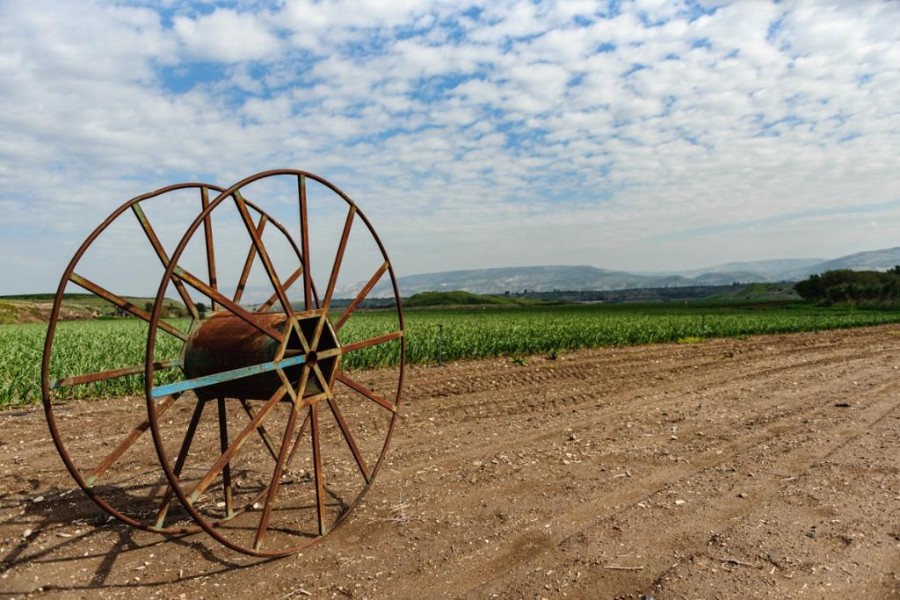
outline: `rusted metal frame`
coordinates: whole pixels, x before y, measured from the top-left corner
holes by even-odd
[[[54,401],[50,383],[50,369],[57,326],[63,302],[63,297],[71,281],[70,276],[91,246],[105,230],[125,213],[130,211],[131,205],[177,190],[197,187],[202,184],[184,183],[165,187],[134,198],[121,205],[93,230],[79,247],[61,276],[50,315],[45,339],[40,379],[44,412],[53,442],[66,468],[76,482],[98,506],[109,514],[132,526],[151,530],[152,527],[133,518],[115,507],[102,495],[107,492],[101,487],[88,490],[85,486],[82,472],[68,452],[65,440],[58,428],[53,410]],[[179,527],[178,530],[184,532],[187,528]]]
[[[339,271],[342,264],[352,225],[357,209],[355,205],[350,205],[335,258],[328,285],[322,306],[327,310],[330,305],[338,277]]]
[[[343,354],[343,349],[340,347],[336,347],[330,349],[321,351],[317,351],[318,360],[329,358]]]
[[[211,217],[211,213],[207,213],[203,221],[207,263],[207,267],[209,278],[209,284],[212,289],[217,289],[217,278],[212,226]],[[201,200],[202,210],[205,211],[209,205],[209,195],[207,187],[201,187]],[[210,302],[212,311],[216,311],[216,302],[211,297]]]
[[[222,396],[217,399],[217,405],[220,445],[220,452],[224,453],[228,448],[228,432],[225,400]],[[233,495],[230,463],[226,463],[223,469],[222,475],[223,479],[223,488],[225,507],[225,518],[229,518],[234,515],[233,506]]]
[[[375,402],[391,412],[396,413],[397,409],[396,405],[373,391],[366,388],[343,373],[338,372],[335,376],[336,379],[365,397]]]
[[[336,399],[333,395],[328,398],[329,406],[359,468],[361,473],[367,484],[371,484],[371,479],[367,465],[361,453],[351,432],[344,416],[337,403]]]
[[[267,531],[272,511],[280,484],[286,458],[288,454],[296,425],[298,413],[296,410],[292,410],[289,416],[288,421],[273,471],[268,491],[254,541],[254,550],[259,551],[261,547]]]
[[[294,389],[292,384],[282,369],[279,369],[275,371],[282,383],[286,388],[288,394],[292,402],[296,404],[298,400],[297,390]]]
[[[376,337],[344,345],[341,348],[343,354],[351,352],[397,339],[403,337],[405,331],[396,331]]]
[[[115,294],[93,282],[73,272],[69,277],[70,281],[78,285],[131,314],[147,322],[151,321],[151,314],[135,306],[123,298]],[[188,334],[175,327],[164,320],[160,319],[158,324],[159,328],[176,337],[184,341],[188,340]]]
[[[259,255],[268,277],[277,295],[286,315],[290,317],[294,314],[289,301],[259,234],[248,211],[246,204],[238,189],[233,195],[237,207],[246,228],[251,238],[253,246]]]
[[[313,457],[314,474],[317,512],[318,518],[318,531],[320,536],[326,534],[327,530],[325,522],[325,501],[324,476],[322,463],[321,448],[318,414],[318,402],[310,405],[309,411],[311,431],[311,441]]]
[[[257,253],[255,245],[251,244],[233,299],[234,303],[240,303],[253,263]],[[266,224],[268,220],[268,216],[264,213],[256,227],[257,236],[261,237]]]
[[[300,215],[301,237],[301,259],[304,276],[304,287],[303,291],[304,301],[304,307],[307,312],[313,309],[312,297],[312,286],[310,265],[309,258],[309,230],[306,185],[306,177],[303,175],[298,175],[298,190]]]
[[[287,459],[286,466],[292,465],[295,456],[300,447],[300,444],[302,437],[305,433],[310,421],[310,416],[308,410],[306,416],[295,438],[290,454]]]
[[[389,267],[389,262],[384,262],[357,295],[341,316],[339,320],[333,327],[334,331],[338,332],[343,325],[356,309],[360,303],[364,300],[387,270]]]
[[[303,274],[303,270],[302,266],[296,269],[284,282],[283,287],[285,291],[290,288],[293,283]],[[278,295],[274,292],[266,301],[257,308],[256,312],[266,312],[278,299]]]
[[[273,458],[277,460],[277,451],[269,433],[261,423],[256,428],[264,444]],[[246,399],[240,399],[240,403],[251,420],[251,422],[256,419],[256,414],[255,412]],[[291,393],[293,393],[289,385],[285,388]],[[279,374],[282,374],[279,369]]]
[[[298,258],[302,263],[302,254],[293,237],[289,231],[281,223],[269,217],[269,221],[283,234]],[[283,283],[282,288],[286,291],[290,288],[303,273],[303,266],[296,269]],[[277,294],[272,294],[268,300],[256,309],[257,312],[265,312],[276,302],[278,298]],[[245,203],[262,214],[266,214],[251,202],[245,199]],[[317,300],[317,296],[314,283],[313,281],[311,287],[314,300]]]
[[[328,395],[323,392],[306,397],[300,402],[295,406],[299,410],[308,406],[327,400]]]
[[[232,313],[254,327],[278,341],[282,342],[284,338],[282,333],[272,328],[254,321],[252,313],[246,310],[215,290],[214,290],[197,278],[180,267],[174,266],[172,273],[173,277],[181,279],[202,293],[215,299]]]
[[[325,318],[321,317],[317,323],[310,346],[311,349],[317,349],[318,347],[325,324]]]
[[[88,488],[93,487],[97,481],[139,438],[150,426],[149,419],[146,419],[134,427],[131,431],[110,454],[105,457],[85,478],[85,483]],[[157,416],[164,414],[177,398],[177,395],[170,395],[157,406]]]
[[[123,368],[57,379],[50,382],[49,387],[51,390],[112,379],[129,375],[140,374],[144,372],[144,365]],[[160,369],[179,367],[183,365],[183,358],[178,358],[154,363],[154,369]]]
[[[135,215],[162,264],[164,268],[168,267],[170,260],[160,241],[146,215],[138,203],[131,205],[132,210]],[[189,294],[183,284],[175,280],[174,284],[187,309],[194,320],[199,320],[199,313]]]
[[[320,368],[317,364],[313,364],[311,368],[315,375],[324,394],[328,397],[332,395],[330,382],[326,379]]]
[[[197,428],[199,424],[206,401],[202,400],[198,400],[195,406],[188,426],[185,432],[173,470],[174,477],[179,477],[186,461]],[[155,527],[162,528],[169,509],[174,492],[174,488],[170,483],[165,492],[156,516]]]
[[[329,394],[328,391],[306,397],[302,397],[309,379],[310,371],[316,366],[311,367],[305,363],[301,370],[301,374],[297,389],[290,394],[292,399],[294,412],[298,413],[303,408],[327,398]],[[279,371],[286,386],[290,389],[290,383],[284,375],[282,371]],[[292,460],[296,450],[296,445],[290,454],[289,462]],[[322,379],[320,375],[319,379]]]
[[[301,376],[297,386],[296,395],[294,402],[294,410],[298,411],[304,406],[304,402],[311,402],[311,399],[304,399],[303,394],[305,392],[310,373],[310,369],[307,364],[301,371]]]
[[[307,399],[303,399],[303,392],[305,391],[308,381],[310,370],[307,364],[301,370],[301,375],[296,392],[292,395],[293,407],[292,412],[299,414],[299,411],[310,402],[315,401],[311,398]],[[288,459],[288,463],[291,462],[296,451],[296,446],[297,442],[296,441]],[[306,419],[303,423],[305,428]],[[303,430],[301,427],[301,434]]]
[[[299,320],[298,322],[296,319],[291,322],[291,327],[296,334],[299,341],[301,342],[302,350],[305,354],[312,350],[309,340],[307,340],[305,335],[299,325]]]
[[[186,496],[191,503],[196,502],[199,497],[209,486],[240,449],[249,436],[270,413],[285,394],[285,389],[282,385],[260,409],[255,418],[251,420],[229,446],[227,450],[221,454],[214,464]]]
[[[151,397],[156,398],[178,392],[183,392],[214,384],[223,383],[229,381],[305,363],[306,355],[297,355],[278,361],[272,361],[225,371],[155,387],[151,391]]]
[[[308,406],[312,402],[316,402],[324,399],[327,395],[323,393],[305,398],[301,396],[308,382],[310,368],[304,364],[301,371],[301,375],[296,391],[281,368],[276,370],[284,386],[287,393],[290,397],[296,411]],[[278,457],[270,436],[263,426],[259,425],[258,430],[273,459]],[[250,419],[254,419],[256,416],[252,408],[246,400],[242,399],[241,402]],[[324,358],[328,358],[340,353],[338,348],[323,352],[320,356]]]

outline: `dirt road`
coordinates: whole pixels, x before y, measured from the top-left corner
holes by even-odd
[[[269,561],[251,558],[219,546],[204,534],[169,539],[109,522],[73,484],[54,450],[40,411],[0,412],[0,598],[469,598],[900,598],[900,328],[891,327],[599,350],[564,355],[555,360],[533,356],[522,366],[503,359],[409,370],[403,418],[386,465],[370,493],[345,525],[300,555]]]

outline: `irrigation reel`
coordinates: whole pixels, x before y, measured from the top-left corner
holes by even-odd
[[[187,183],[165,187],[125,202],[91,233],[72,258],[62,277],[51,314],[42,363],[43,402],[50,431],[62,459],[78,485],[109,515],[134,527],[165,534],[204,531],[234,550],[261,557],[291,554],[320,539],[344,521],[368,490],[384,460],[397,419],[404,377],[405,340],[403,318],[395,274],[380,238],[356,204],[333,184],[312,173],[288,169],[260,172],[225,189],[211,184]],[[90,356],[102,354],[85,328],[65,323],[65,295],[77,292],[108,302],[141,334],[142,344],[98,370]],[[108,395],[129,406],[126,420],[108,418],[99,403],[77,402],[79,395]],[[352,368],[355,355],[375,352],[393,366],[361,379]],[[380,296],[391,316],[373,327],[358,308]],[[135,306],[131,289],[159,280],[155,301]],[[140,386],[144,393],[121,394],[122,385]]]

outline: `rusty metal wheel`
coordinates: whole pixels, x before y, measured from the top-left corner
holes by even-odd
[[[194,217],[209,205],[210,194],[218,195],[224,188],[202,183],[183,183],[162,188],[126,201],[89,235],[69,263],[63,275],[51,311],[42,364],[43,404],[51,435],[63,461],[79,486],[108,514],[134,527],[164,533],[192,532],[201,529],[179,505],[170,511],[172,494],[149,435],[150,425],[143,396],[121,394],[123,380],[142,378],[145,371],[146,341],[153,306],[137,306],[128,299],[126,279],[129,274],[156,280],[169,264],[169,255]],[[183,369],[184,346],[192,330],[199,325],[202,316],[185,285],[176,285],[177,297],[183,303],[190,319],[161,318],[154,327],[165,333],[163,342],[157,346],[154,366],[158,380],[176,380]],[[60,323],[69,309],[64,296],[77,290],[85,296],[67,303],[112,305],[123,318],[114,323],[117,329],[129,329],[128,335],[134,342],[124,354],[116,354],[103,347],[99,330],[107,325],[99,319],[88,323]],[[204,264],[208,281],[216,281],[211,221],[204,221],[206,243],[192,259]],[[174,394],[161,400],[155,407],[157,417],[173,418],[176,412],[187,410]],[[116,410],[116,419],[107,418],[102,404],[78,400],[94,396],[119,397],[116,404],[132,407],[126,411]],[[263,223],[269,218],[250,202],[247,210]],[[160,314],[173,310],[174,302],[160,307]]]
[[[342,522],[365,495],[383,462],[398,415],[404,374],[405,336],[399,293],[390,260],[372,225],[348,196],[320,176],[297,170],[274,170],[253,175],[228,188],[210,203],[187,229],[165,269],[150,319],[144,367],[149,428],[171,490],[197,523],[223,544],[250,555],[275,556],[292,553],[317,541]],[[161,381],[156,347],[166,334],[161,316],[163,301],[181,287],[208,299],[214,310],[194,327],[183,349],[183,376],[174,381]],[[247,249],[247,259],[233,273],[238,285],[226,285],[220,271],[217,283],[202,280],[183,259],[188,249],[203,243],[195,233],[209,220],[228,224],[230,246]],[[287,214],[291,250],[269,235],[265,222]],[[352,363],[368,352],[390,366],[377,371],[355,372]],[[357,309],[379,297],[385,309],[376,315]],[[256,222],[245,198],[253,198],[267,216]],[[190,411],[160,410],[170,398]],[[261,283],[247,285],[251,270]],[[314,275],[328,284],[317,289]]]
[[[143,376],[145,351],[143,343],[152,308],[133,305],[118,281],[126,270],[154,265],[162,272],[169,261],[166,247],[175,247],[172,238],[154,227],[154,216],[179,212],[191,219],[209,203],[209,193],[218,194],[223,188],[201,183],[183,183],[162,188],[126,201],[88,236],[69,263],[61,279],[50,316],[42,363],[42,400],[50,432],[60,455],[77,484],[108,514],[134,527],[167,533],[198,530],[183,510],[175,511],[167,524],[160,523],[154,518],[162,499],[158,491],[167,485],[148,435],[149,423],[142,397],[123,397],[117,402],[134,405],[134,410],[129,410],[127,421],[108,419],[96,404],[76,401],[83,396],[115,396],[124,379]],[[117,326],[132,328],[136,345],[125,355],[110,355],[107,348],[99,347],[96,333],[104,324],[99,321],[77,324],[60,323],[68,309],[63,296],[77,292],[84,293],[84,297],[70,302],[89,304],[98,299],[115,307],[119,315],[134,318],[117,322]],[[177,288],[191,316],[189,324],[165,320],[157,325],[166,332],[165,357],[154,362],[161,378],[180,367],[183,344],[200,316],[181,285]],[[172,407],[171,397],[158,405],[159,417]],[[106,364],[98,370],[96,364]]]

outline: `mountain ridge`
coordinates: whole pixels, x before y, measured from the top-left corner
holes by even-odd
[[[585,265],[554,265],[457,270],[409,275],[398,277],[398,285],[404,297],[426,291],[447,291],[460,290],[478,294],[494,294],[531,292],[608,290],[653,287],[675,287],[705,285],[728,285],[734,283],[757,283],[781,281],[798,281],[817,273],[839,269],[870,270],[886,270],[900,263],[900,246],[856,253],[832,259],[778,259],[725,263],[701,269],[659,272],[631,272],[614,270]],[[374,295],[382,295],[389,290],[383,281],[374,291]]]

